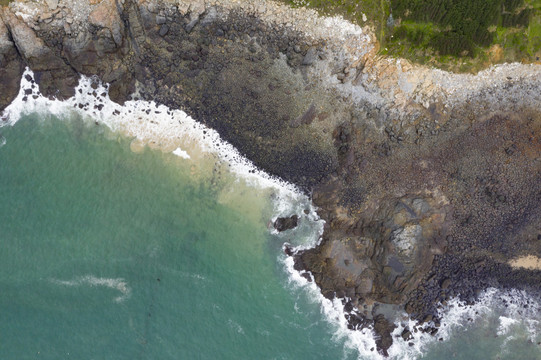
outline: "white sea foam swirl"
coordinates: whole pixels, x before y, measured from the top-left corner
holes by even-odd
[[[120,303],[130,298],[132,292],[126,281],[122,278],[104,278],[96,277],[92,275],[86,275],[69,280],[50,279],[51,282],[58,285],[72,287],[86,286],[95,287],[103,287],[113,289],[118,291],[122,294],[114,298],[114,302]]]

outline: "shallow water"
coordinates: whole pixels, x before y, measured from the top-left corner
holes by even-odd
[[[0,240],[0,359],[364,359],[373,356],[367,336],[352,335],[341,330],[329,303],[322,308],[317,291],[291,281],[281,248],[283,241],[306,245],[316,236],[318,227],[303,217],[299,229],[273,236],[266,225],[276,211],[276,193],[246,184],[218,166],[203,166],[195,161],[148,148],[136,154],[130,150],[131,140],[75,116],[70,120],[60,120],[47,113],[27,115],[14,125],[0,128],[5,143],[0,149]],[[488,311],[470,326],[452,331],[449,340],[426,345],[425,359],[540,359],[539,335],[531,335],[540,325],[534,322],[528,332],[521,320],[504,327],[498,312]],[[406,356],[407,345],[394,350],[399,357]],[[301,203],[288,204],[298,210],[310,205]],[[410,352],[411,358],[420,357],[419,352]],[[527,318],[537,321],[530,313]]]
[[[104,136],[106,129],[79,121],[63,122],[53,119],[43,122],[33,115],[2,131],[7,143],[0,150],[0,217],[2,221],[2,249],[0,253],[1,312],[0,327],[0,359],[41,358],[45,359],[72,358],[158,359],[201,358],[297,358],[302,355],[316,358],[323,353],[340,352],[340,345],[324,340],[328,326],[322,322],[315,305],[304,307],[305,314],[295,311],[296,299],[286,286],[286,276],[276,259],[281,250],[269,235],[265,219],[272,207],[270,199],[252,204],[250,211],[260,214],[259,221],[251,221],[238,209],[217,202],[221,184],[193,180],[190,176],[190,164],[170,154],[147,150],[141,154],[131,153],[127,139]],[[239,184],[239,191],[258,191]]]

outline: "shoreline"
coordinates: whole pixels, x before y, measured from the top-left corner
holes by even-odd
[[[312,11],[290,8],[270,2],[188,1],[159,4],[149,1],[102,2],[59,2],[52,9],[45,3],[16,2],[0,11],[0,57],[5,65],[0,78],[7,85],[0,95],[0,108],[11,102],[26,65],[33,69],[43,96],[70,99],[81,74],[94,75],[110,85],[108,90],[112,100],[123,104],[132,98],[153,101],[174,110],[179,109],[211,128],[257,167],[310,193],[320,216],[326,223],[321,244],[296,255],[296,267],[310,271],[325,297],[348,299],[346,307],[368,306],[348,320],[354,325],[376,326],[381,340],[377,349],[384,355],[392,342],[393,323],[373,309],[401,305],[413,320],[437,319],[437,306],[456,297],[472,303],[481,291],[496,282],[502,287],[524,287],[539,291],[539,273],[512,270],[506,261],[524,254],[541,254],[537,231],[540,225],[541,204],[534,191],[541,185],[539,156],[541,120],[541,66],[512,64],[494,67],[475,76],[453,74],[375,56],[374,37],[367,31],[337,18],[320,18]]]
[[[309,293],[314,293],[313,296],[318,299],[325,308],[323,311],[327,320],[334,326],[338,326],[340,334],[334,335],[345,340],[347,348],[357,351],[361,354],[371,356],[378,359],[381,358],[374,350],[376,346],[373,342],[373,334],[370,329],[363,329],[359,331],[349,330],[344,322],[340,317],[344,316],[343,309],[343,305],[338,298],[330,301],[322,296],[315,284],[311,283],[311,289]],[[426,332],[416,345],[412,347],[406,343],[401,344],[395,341],[396,345],[389,349],[391,357],[407,354],[412,356],[416,356],[422,353],[425,346],[437,340]],[[448,315],[448,311],[454,306],[458,308],[463,308],[449,319],[442,317],[442,326],[456,326],[455,317],[459,316],[464,319],[468,316],[473,317],[475,313],[486,307],[486,305],[476,305],[470,309],[463,304],[458,306],[458,303],[454,304],[441,311],[443,315]],[[296,286],[303,289],[309,284],[303,276],[293,269],[293,259],[290,257],[285,257],[285,267],[292,278],[289,279],[290,283],[296,283]],[[393,337],[400,338],[402,333],[409,327],[417,329],[417,325],[411,320],[407,326],[402,325],[393,332]],[[62,104],[67,110],[81,102],[82,98],[69,99]],[[115,123],[115,118],[124,116],[122,113],[115,116],[110,116],[113,123],[104,124],[115,133],[126,135],[120,130],[114,130],[110,127]],[[47,99],[39,98],[38,99],[28,100],[31,104],[35,100],[43,106],[48,105],[41,101],[44,101],[51,105],[55,101],[49,102]],[[77,279],[72,281],[66,281],[54,280],[60,283],[72,283],[76,285],[82,281],[86,281],[86,278]],[[86,110],[76,107],[76,112],[82,115],[90,116]],[[166,148],[155,147],[154,150],[160,150],[169,153]],[[134,109],[131,104],[127,104],[126,112]],[[448,337],[450,333],[445,333],[445,335],[439,334],[437,338]],[[86,87],[82,86],[83,93],[92,87]],[[156,107],[152,104],[148,104],[143,108]],[[481,296],[488,299],[492,299],[493,295]],[[23,97],[24,89],[30,86],[24,87],[19,98]],[[514,296],[503,293],[497,296]],[[527,303],[531,309],[534,309],[529,301]],[[118,297],[114,300],[120,299],[125,297]],[[283,234],[287,238],[287,232]],[[57,113],[60,109],[55,110]],[[488,292],[491,294],[492,289]],[[134,140],[138,140],[137,136]],[[110,101],[105,99],[106,102]]]
[[[210,173],[212,168],[219,173],[224,171],[245,182],[247,186],[274,191],[277,199],[303,196],[295,185],[269,175],[257,168],[226,141],[222,139],[218,133],[193,119],[181,110],[173,110],[154,102],[145,100],[129,101],[122,105],[112,102],[108,95],[108,86],[101,83],[98,79],[81,76],[75,96],[64,100],[50,99],[46,98],[40,93],[31,70],[26,69],[23,75],[21,89],[17,98],[5,109],[0,127],[14,125],[23,114],[44,111],[58,117],[74,112],[81,116],[88,125],[103,125],[113,133],[130,140],[130,150],[135,153],[141,153],[148,149],[160,151],[188,161]],[[193,172],[201,173],[201,169],[193,169]]]

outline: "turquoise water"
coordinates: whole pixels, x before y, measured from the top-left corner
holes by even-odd
[[[318,303],[310,293],[290,285],[281,258],[283,237],[270,235],[266,225],[274,210],[269,196],[259,196],[259,190],[238,184],[233,190],[248,203],[241,206],[223,200],[223,191],[232,183],[227,177],[193,176],[193,164],[170,154],[148,150],[137,154],[130,151],[130,140],[111,133],[105,128],[74,119],[66,121],[36,114],[25,117],[12,127],[0,128],[6,144],[0,148],[0,359],[357,359],[360,353],[345,347],[345,339],[335,338],[336,326],[326,321]],[[497,337],[482,323],[477,330],[459,334],[450,341],[432,346],[427,359],[540,359],[539,346],[520,337],[507,348],[501,348],[505,337]]]
[[[193,181],[188,167],[172,155],[148,150],[141,154],[131,153],[127,139],[111,140],[104,128],[87,126],[80,121],[62,122],[53,119],[41,123],[35,114],[2,131],[7,143],[0,150],[0,210],[2,246],[0,252],[0,359],[151,359],[320,358],[326,353],[341,353],[341,346],[326,340],[328,328],[322,321],[315,304],[307,306],[312,313],[299,314],[295,310],[295,299],[286,287],[286,276],[277,260],[281,244],[273,243],[262,217],[269,209],[255,207],[262,212],[260,222],[248,222],[243,214],[218,203],[216,197],[219,185]],[[103,285],[109,278],[115,285]]]

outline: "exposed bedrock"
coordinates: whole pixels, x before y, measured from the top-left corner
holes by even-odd
[[[42,93],[47,96],[53,96],[61,99],[73,96],[78,76],[75,70],[68,64],[50,48],[46,46],[43,40],[21,19],[8,10],[2,12],[2,17],[14,44],[24,63],[34,70],[36,80],[40,86]]]
[[[0,11],[0,110],[16,96],[24,65],[33,69],[41,92],[47,96],[65,98],[72,95],[80,74],[95,75],[108,84],[110,97],[119,103],[135,98],[153,100],[184,111],[214,129],[263,170],[292,182],[311,194],[321,217],[327,222],[320,246],[294,255],[297,269],[310,272],[326,298],[342,297],[351,329],[372,325],[378,334],[378,350],[384,354],[393,341],[412,340],[409,333],[396,340],[389,335],[395,327],[388,308],[399,307],[421,322],[436,323],[436,309],[455,295],[472,302],[480,291],[490,286],[519,287],[539,291],[541,271],[511,268],[507,262],[516,256],[541,255],[541,69],[512,64],[477,76],[443,73],[376,56],[376,47],[367,29],[339,30],[337,23],[326,22],[309,14],[265,1],[226,2],[212,1],[161,2],[120,0],[60,1],[54,7],[44,2],[16,2]],[[294,226],[293,221],[282,220],[283,231]]]
[[[3,21],[2,11],[0,8],[0,84],[2,84],[2,91],[0,91],[0,110],[4,109],[13,99],[18,94],[20,82],[20,79],[24,69],[24,64],[13,42],[7,27]]]
[[[280,232],[286,231],[295,228],[298,224],[298,217],[297,215],[293,215],[289,217],[280,217],[276,219],[273,225],[276,230]]]
[[[527,288],[538,293],[541,279],[540,272],[512,269],[506,262],[520,254],[539,254],[541,249],[540,232],[541,168],[539,164],[541,119],[539,112],[526,110],[512,114],[493,114],[473,124],[451,124],[437,135],[414,144],[392,143],[381,152],[381,143],[366,144],[366,138],[355,129],[341,130],[336,135],[347,133],[347,143],[354,159],[341,162],[338,177],[315,188],[313,194],[314,203],[321,207],[323,217],[328,221],[321,245],[296,255],[296,268],[311,271],[324,296],[343,298],[351,318],[374,319],[383,304],[405,304],[405,310],[421,323],[428,318],[436,322],[436,310],[451,297],[458,296],[467,301],[473,301],[480,291],[490,286]],[[349,321],[354,327],[365,326],[367,321]],[[348,162],[347,170],[342,167]]]

